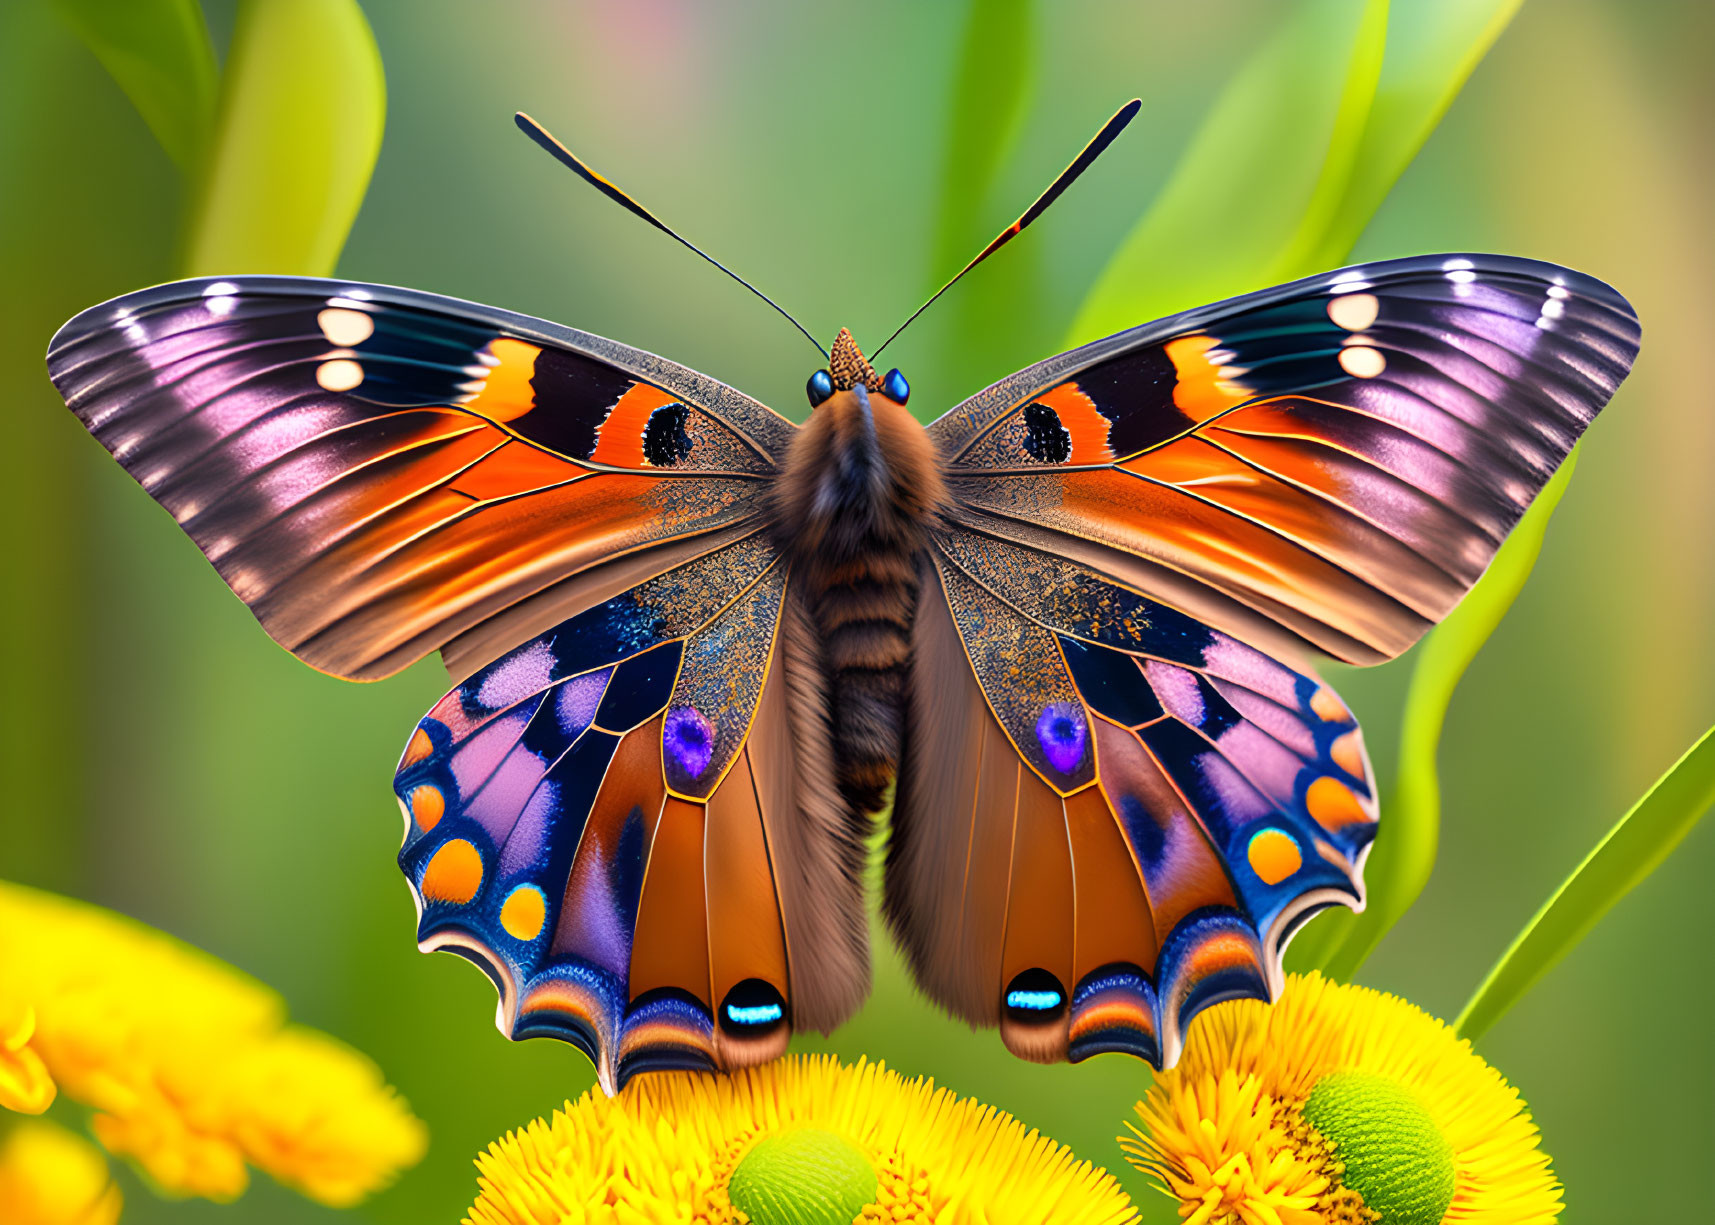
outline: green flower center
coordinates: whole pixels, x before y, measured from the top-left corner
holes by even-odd
[[[1373,1073],[1353,1071],[1331,1074],[1316,1083],[1302,1109],[1302,1117],[1334,1146],[1336,1159],[1344,1168],[1339,1182],[1362,1197],[1365,1206],[1380,1215],[1377,1225],[1440,1225],[1453,1198],[1456,1178],[1452,1147],[1417,1098],[1403,1086]]]
[[[876,1201],[879,1181],[869,1160],[845,1139],[824,1129],[806,1128],[767,1137],[756,1144],[737,1165],[728,1182],[728,1195],[732,1205],[747,1214],[753,1225],[850,1225],[865,1207]]]

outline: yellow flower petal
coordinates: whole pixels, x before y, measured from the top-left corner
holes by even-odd
[[[36,1020],[34,1009],[21,1000],[0,995],[0,1107],[26,1114],[39,1114],[46,1110],[56,1096],[57,1088],[40,1057],[30,1044],[35,1034]]]
[[[51,1122],[33,1120],[16,1122],[0,1133],[0,1219],[11,1225],[113,1225],[119,1218],[122,1203],[119,1189],[113,1185],[105,1159],[91,1143]]]
[[[1233,1001],[1208,1009],[1193,1022],[1180,1063],[1158,1077],[1137,1109],[1142,1125],[1120,1140],[1130,1160],[1181,1202],[1181,1216],[1188,1222],[1324,1225],[1373,1219],[1375,1214],[1343,1179],[1358,1180],[1344,1165],[1336,1145],[1306,1122],[1303,1111],[1317,1085],[1335,1074],[1361,1073],[1402,1090],[1450,1147],[1454,1173],[1452,1199],[1441,1219],[1451,1225],[1549,1225],[1559,1215],[1561,1194],[1519,1095],[1449,1027],[1403,1000],[1364,988],[1335,984],[1315,975],[1290,977],[1279,1002]]]
[[[0,1046],[0,1105],[22,1098],[20,1052],[32,1053],[52,1095],[53,1081],[71,1098],[96,1109],[95,1134],[112,1152],[129,1157],[164,1191],[228,1201],[244,1192],[251,1165],[327,1204],[347,1206],[391,1181],[399,1171],[419,1160],[427,1144],[424,1129],[365,1056],[315,1031],[286,1025],[284,1004],[275,993],[226,964],[121,915],[0,881],[0,1042],[20,1031],[17,1017],[27,1010],[35,1017],[34,1031],[17,1051]]]
[[[1111,1225],[1138,1220],[1135,1210],[1112,1177],[999,1111],[867,1062],[845,1067],[830,1057],[792,1057],[725,1077],[678,1073],[641,1075],[617,1098],[590,1094],[498,1141],[478,1158],[480,1195],[466,1218],[469,1225],[559,1225],[563,1222],[694,1222],[700,1225],[736,1225],[743,1220],[726,1193],[730,1175],[759,1142],[808,1128],[830,1132],[868,1160],[877,1176],[875,1198],[855,1220],[861,1225],[932,1221],[939,1225],[1046,1225],[1050,1222]]]

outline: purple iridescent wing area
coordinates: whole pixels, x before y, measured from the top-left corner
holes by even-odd
[[[783,1051],[794,1021],[793,979],[816,968],[789,960],[785,921],[794,882],[777,880],[776,863],[797,836],[790,782],[800,767],[781,707],[785,674],[779,630],[786,601],[787,571],[765,536],[756,533],[709,552],[580,614],[473,674],[426,714],[406,748],[395,783],[407,820],[400,863],[419,900],[421,945],[462,953],[487,971],[501,993],[500,1026],[510,1037],[559,1036],[588,1052],[610,1092],[640,1070],[667,1068],[733,1069]]]
[[[1606,284],[1556,265],[1496,256],[1457,254],[1379,262],[1314,277],[1146,325],[1046,361],[987,389],[929,427],[949,467],[957,520],[976,530],[1072,556],[1257,646],[1366,664],[1396,656],[1451,610],[1629,371],[1641,336],[1631,306]]]
[[[704,538],[756,518],[755,499],[794,427],[733,389],[647,353],[541,320],[412,290],[308,278],[235,277],[178,282],[127,295],[78,314],[55,336],[47,356],[51,377],[81,422],[181,525],[276,641],[321,670],[357,680],[382,677],[439,648],[457,675],[707,545]]]

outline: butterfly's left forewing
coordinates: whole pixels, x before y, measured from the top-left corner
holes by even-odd
[[[1398,655],[1453,607],[1628,371],[1640,342],[1637,319],[1624,299],[1600,281],[1554,265],[1496,256],[1434,256],[1382,262],[1295,282],[1134,329],[1048,360],[988,389],[928,427],[949,467],[954,517],[968,526],[1072,554],[1257,645],[1369,664]]]

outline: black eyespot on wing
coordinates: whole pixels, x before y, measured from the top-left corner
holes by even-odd
[[[690,414],[685,405],[675,402],[656,407],[648,419],[644,431],[642,445],[644,456],[651,465],[659,467],[671,466],[684,460],[691,452],[692,442],[685,429]]]
[[[1052,464],[1063,463],[1071,456],[1072,438],[1055,410],[1041,403],[1030,403],[1024,410],[1027,433],[1024,443],[1025,450],[1038,462]]]
[[[1009,1019],[1029,1025],[1043,1024],[1063,1017],[1068,1002],[1064,986],[1054,974],[1042,968],[1031,968],[1016,975],[1008,986],[1004,998],[1004,1006]]]
[[[746,1037],[759,1037],[778,1029],[786,1020],[785,1002],[777,989],[761,979],[751,978],[737,983],[727,994],[720,1008],[720,1023],[727,1032]]]

